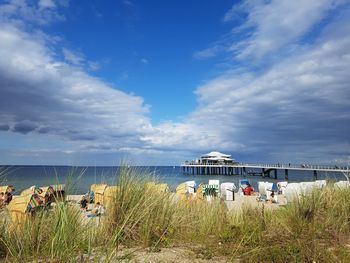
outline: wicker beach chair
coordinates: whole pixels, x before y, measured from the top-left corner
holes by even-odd
[[[0,193],[3,192],[4,194],[7,193],[12,193],[14,191],[14,187],[11,185],[8,185],[4,186],[0,186]]]
[[[106,189],[108,185],[106,184],[95,184],[91,185],[91,190],[94,194],[94,202],[95,204],[99,202],[100,203],[102,204],[103,202],[104,194]]]
[[[10,204],[9,204],[7,208],[9,212],[12,221],[15,225],[19,225],[23,224],[30,214],[30,212],[34,211],[36,208],[40,207],[42,203],[40,198],[38,194],[35,193],[31,194],[14,197]]]
[[[43,186],[45,187],[40,187],[41,190],[38,194],[44,206],[46,206],[53,202],[54,200],[54,190],[52,186]]]
[[[57,184],[55,185],[51,185],[51,187],[52,187],[54,191],[53,196],[54,194],[54,198],[56,202],[63,201],[65,200],[65,184]]]
[[[158,192],[163,193],[169,192],[169,188],[168,184],[164,183],[160,184],[156,184],[156,188]]]
[[[113,203],[116,199],[119,189],[120,189],[119,186],[107,186],[105,190],[102,204],[106,207],[107,210],[111,210],[110,209],[113,204]]]

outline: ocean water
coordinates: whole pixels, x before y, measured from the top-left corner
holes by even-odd
[[[72,174],[72,177],[75,182],[75,187],[72,194],[81,194],[86,193],[89,189],[91,184],[96,183],[106,183],[111,185],[115,184],[118,178],[119,167],[82,167],[60,166],[0,166],[0,185],[10,184],[15,186],[16,190],[15,194],[19,194],[23,190],[34,185],[39,186],[45,186],[60,183],[65,183],[67,179],[68,174]],[[240,179],[249,179],[253,187],[257,190],[257,181],[266,181],[273,182],[284,181],[284,171],[279,171],[277,180],[270,178],[263,178],[259,176],[229,175],[192,175],[182,174],[182,167],[164,166],[152,166],[150,167],[134,167],[141,171],[155,177],[159,182],[163,182],[168,184],[171,190],[174,190],[180,183],[191,180],[195,180],[197,184],[202,183],[208,183],[208,179],[217,179],[221,182],[233,182],[237,187]],[[314,180],[312,171],[308,172],[302,171],[303,172],[289,171],[289,182],[310,181]],[[318,179],[344,180],[345,178],[341,173],[318,173]]]

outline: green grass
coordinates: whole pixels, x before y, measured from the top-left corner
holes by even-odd
[[[232,261],[249,262],[349,262],[350,254],[350,189],[335,190],[331,185],[324,189],[315,191],[310,195],[276,210],[270,210],[263,208],[245,207],[240,210],[227,211],[226,207],[220,199],[214,200],[210,203],[193,201],[187,202],[176,200],[173,194],[154,191],[148,187],[146,183],[157,179],[148,176],[148,171],[124,167],[119,171],[117,184],[120,188],[113,197],[112,205],[105,216],[88,224],[83,220],[79,209],[66,203],[58,203],[51,212],[44,211],[31,218],[20,229],[9,222],[0,223],[0,256],[10,262],[36,261],[49,262],[109,262],[115,260],[129,260],[133,258],[133,252],[120,256],[120,248],[130,247],[136,250],[140,248],[149,248],[153,251],[158,251],[165,247],[185,246],[193,250],[198,258],[207,259],[223,255]]]

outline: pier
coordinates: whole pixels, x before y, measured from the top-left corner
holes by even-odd
[[[299,165],[289,164],[257,164],[239,163],[230,158],[230,155],[223,154],[218,152],[212,152],[202,156],[199,160],[188,162],[181,164],[183,174],[202,175],[253,175],[265,177],[271,177],[277,179],[277,171],[279,170],[284,171],[284,179],[289,180],[289,171],[309,171],[313,173],[314,180],[317,180],[318,172],[345,173],[350,173],[350,168],[349,166],[321,165],[309,165],[303,164]],[[262,172],[256,172],[256,169],[260,170]],[[255,171],[250,170],[255,168]]]
[[[198,174],[205,175],[258,175],[264,177],[272,177],[277,179],[277,170],[284,170],[285,180],[288,180],[289,170],[300,171],[308,171],[313,172],[314,179],[316,180],[318,172],[331,172],[346,173],[350,173],[350,167],[323,166],[321,165],[301,165],[299,166],[295,165],[275,164],[277,165],[265,164],[245,164],[241,163],[237,164],[203,164],[189,163],[185,163],[181,165],[184,174],[190,174],[194,175]],[[261,173],[248,171],[250,169],[261,169]]]

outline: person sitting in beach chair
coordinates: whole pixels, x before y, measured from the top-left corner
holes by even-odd
[[[95,208],[91,210],[91,214],[87,215],[87,217],[95,217],[100,216],[104,214],[104,209],[102,205],[101,205],[99,201],[98,203],[97,201],[96,206]]]
[[[244,195],[248,195],[249,196],[253,194],[254,190],[252,186],[248,183],[246,187],[242,189],[242,190],[244,194]]]
[[[82,209],[87,210],[87,209],[88,205],[87,207],[88,202],[87,197],[84,195],[83,195],[81,200],[79,202],[81,210]]]
[[[270,197],[269,200],[270,203],[277,203],[278,202],[277,197],[277,196],[274,191],[271,191]]]

